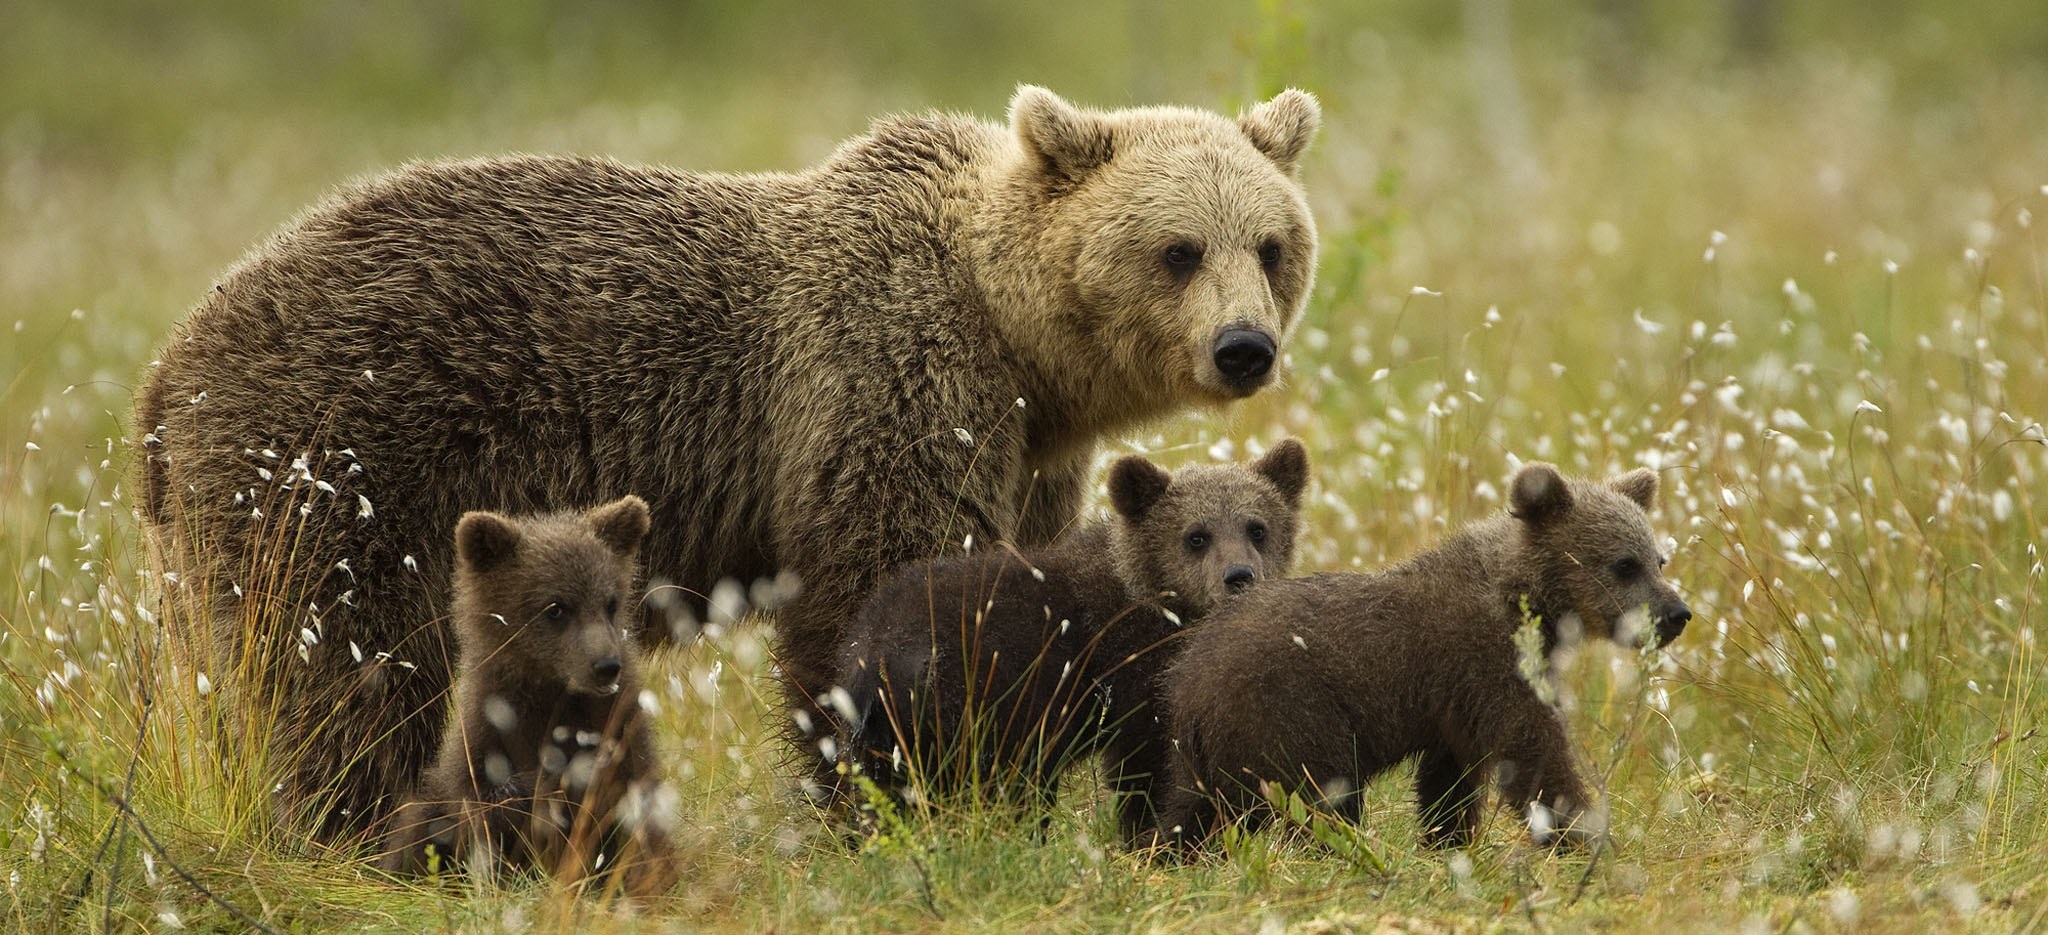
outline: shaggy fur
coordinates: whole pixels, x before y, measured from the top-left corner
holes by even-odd
[[[1029,86],[1015,95],[1008,127],[947,114],[885,118],[816,168],[795,174],[707,175],[579,157],[513,157],[413,165],[337,193],[231,269],[169,341],[138,394],[142,508],[159,561],[189,597],[170,618],[202,667],[279,719],[266,733],[288,804],[309,809],[328,834],[358,826],[428,762],[452,665],[437,619],[450,577],[445,524],[469,509],[543,513],[637,490],[649,500],[655,529],[644,549],[653,605],[680,594],[673,616],[650,615],[648,639],[682,631],[717,581],[792,573],[803,593],[779,612],[777,661],[800,714],[832,680],[847,621],[890,568],[976,540],[1044,544],[1074,519],[1097,438],[1167,412],[1247,397],[1272,381],[1315,269],[1315,229],[1292,170],[1318,124],[1314,98],[1292,90],[1235,118],[1166,106],[1093,113]]]
[[[1611,638],[1625,645],[1668,642],[1681,631],[1691,614],[1661,574],[1662,559],[1646,516],[1658,486],[1655,474],[1641,469],[1604,485],[1562,478],[1550,465],[1531,464],[1514,476],[1510,515],[1470,524],[1440,546],[1380,574],[1329,574],[1268,584],[1221,609],[1206,626],[1190,633],[1163,691],[1173,724],[1175,778],[1160,813],[1161,834],[1168,843],[1197,848],[1221,819],[1264,817],[1262,785],[1293,793],[1356,818],[1362,785],[1405,759],[1419,758],[1416,785],[1425,842],[1440,846],[1466,843],[1482,818],[1482,788],[1488,773],[1498,774],[1507,805],[1528,812],[1536,840],[1580,839],[1601,829],[1591,798],[1573,766],[1564,723],[1524,674],[1514,638],[1526,612],[1538,619],[1544,657],[1581,635]]]
[[[642,899],[660,896],[676,882],[675,859],[661,810],[661,786],[640,695],[639,654],[626,626],[638,607],[634,597],[635,556],[649,527],[647,506],[630,495],[589,513],[515,519],[488,512],[470,512],[458,523],[454,626],[461,648],[455,712],[419,796],[390,815],[392,829],[380,866],[397,873],[423,873],[434,856],[488,876],[500,869],[537,868],[567,882],[578,881],[599,871],[619,874],[623,892]]]
[[[1049,808],[1061,770],[1092,752],[1103,751],[1124,834],[1130,839],[1152,824],[1152,804],[1167,775],[1165,729],[1153,703],[1159,674],[1178,648],[1177,634],[1256,582],[1285,574],[1291,563],[1307,463],[1302,443],[1290,438],[1250,465],[1187,467],[1171,475],[1137,455],[1118,460],[1108,478],[1115,519],[1089,524],[1047,549],[1018,553],[1001,549],[909,567],[871,599],[853,624],[841,671],[839,752],[847,765],[896,795],[913,783],[922,795],[944,797],[976,792]]]

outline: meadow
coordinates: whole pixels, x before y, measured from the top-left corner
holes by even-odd
[[[517,929],[1373,931],[2004,931],[2048,929],[2048,675],[2040,644],[2048,542],[2048,368],[2048,34],[2024,2],[1861,11],[1846,2],[1787,9],[1763,43],[1692,4],[1500,4],[1061,5],[1051,14],[977,5],[853,3],[824,14],[773,2],[746,14],[616,3],[578,12],[455,1],[427,13],[396,5],[0,3],[0,471],[0,921],[24,929]],[[1315,456],[1301,571],[1376,567],[1439,541],[1452,525],[1499,510],[1512,467],[1539,458],[1588,476],[1657,468],[1673,578],[1697,615],[1683,638],[1657,653],[1588,646],[1566,666],[1564,700],[1582,765],[1607,796],[1614,835],[1593,854],[1543,854],[1504,813],[1462,852],[1419,848],[1406,769],[1371,786],[1360,828],[1310,816],[1228,841],[1220,858],[1174,867],[1121,851],[1093,775],[1075,775],[1044,838],[994,811],[915,816],[850,851],[794,796],[772,712],[769,617],[715,618],[700,639],[653,660],[658,735],[679,801],[685,880],[654,912],[527,887],[483,892],[382,879],[359,856],[323,852],[271,814],[258,759],[227,752],[211,686],[172,660],[132,505],[130,396],[156,347],[225,266],[337,182],[427,156],[566,149],[710,170],[784,169],[812,163],[878,113],[946,107],[996,118],[1019,80],[1101,107],[1167,101],[1231,110],[1292,84],[1320,95],[1325,126],[1302,171],[1322,234],[1321,273],[1283,385],[1227,412],[1192,414],[1106,446],[1171,462],[1234,458],[1295,433]]]

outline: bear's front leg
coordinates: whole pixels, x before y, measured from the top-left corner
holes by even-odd
[[[447,803],[410,798],[385,816],[386,829],[381,851],[375,863],[379,870],[395,875],[415,876],[451,872],[459,869],[457,850],[462,837],[458,810]]]
[[[1030,548],[1044,546],[1058,539],[1077,520],[1086,497],[1094,455],[1093,446],[1088,446],[1066,457],[1034,469],[1027,480],[1020,511],[1016,540],[1019,547]]]
[[[986,546],[1011,536],[1023,489],[1021,441],[1014,431],[990,432],[983,436],[942,427],[962,425],[958,416],[945,415],[932,421],[942,428],[903,447],[853,444],[838,452],[821,452],[795,505],[807,514],[802,522],[785,522],[777,531],[778,559],[801,580],[800,597],[778,610],[776,660],[785,680],[793,740],[811,766],[808,792],[818,801],[827,798],[837,782],[834,759],[820,747],[835,722],[827,714],[848,624],[886,576],[905,563],[955,553],[969,540]],[[879,425],[866,435],[855,425],[847,435],[868,440],[894,438]]]
[[[1483,815],[1481,782],[1476,766],[1463,763],[1447,749],[1434,747],[1425,751],[1418,760],[1415,782],[1422,843],[1429,848],[1458,848],[1468,845],[1476,833]]]
[[[1148,706],[1133,714],[1143,724],[1125,725],[1118,729],[1105,746],[1104,761],[1116,807],[1120,835],[1127,846],[1140,847],[1147,830],[1157,825],[1161,808],[1172,788],[1171,758],[1168,754],[1169,745],[1164,736],[1166,728],[1154,714],[1155,708]]]
[[[1569,739],[1559,712],[1540,700],[1524,683],[1517,681],[1512,684],[1521,689],[1490,713],[1480,743],[1489,754],[1503,793],[1503,804],[1527,822],[1533,842],[1542,847],[1589,844],[1605,831],[1593,816],[1591,797],[1572,762]]]

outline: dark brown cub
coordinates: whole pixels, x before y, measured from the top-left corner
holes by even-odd
[[[1425,842],[1435,846],[1462,846],[1480,824],[1483,781],[1497,776],[1507,804],[1528,816],[1537,842],[1586,839],[1605,824],[1572,763],[1564,723],[1523,673],[1514,637],[1526,614],[1538,620],[1544,658],[1582,633],[1632,645],[1666,642],[1680,633],[1691,613],[1660,573],[1664,560],[1645,516],[1658,490],[1656,474],[1641,469],[1604,484],[1562,478],[1549,464],[1529,464],[1512,479],[1511,514],[1468,525],[1438,547],[1380,574],[1329,574],[1267,584],[1220,609],[1206,626],[1191,632],[1165,680],[1164,696],[1173,719],[1174,781],[1161,807],[1160,836],[1168,844],[1197,848],[1223,819],[1263,820],[1266,791],[1288,791],[1356,818],[1359,790],[1376,775],[1409,758],[1418,760],[1416,784]]]
[[[454,624],[461,650],[453,718],[420,792],[392,814],[381,867],[399,873],[424,873],[438,861],[489,879],[502,869],[536,869],[564,882],[578,882],[599,873],[617,873],[622,891],[638,899],[666,893],[678,876],[666,825],[670,819],[640,696],[639,651],[629,631],[639,606],[633,587],[637,552],[650,526],[647,506],[631,495],[588,512],[517,518],[489,512],[468,512],[457,525]]]
[[[846,770],[865,776],[895,796],[982,796],[1049,808],[1061,770],[1090,753],[1103,752],[1123,832],[1131,838],[1150,825],[1155,792],[1166,775],[1164,726],[1154,703],[1159,674],[1178,649],[1180,633],[1257,582],[1279,577],[1291,566],[1300,502],[1307,475],[1306,448],[1289,438],[1249,465],[1188,467],[1172,475],[1141,457],[1127,455],[1111,467],[1108,484],[1115,518],[1088,524],[1046,549],[1018,553],[1002,547],[969,557],[908,565],[867,604],[853,626],[833,704],[839,718],[836,753]]]

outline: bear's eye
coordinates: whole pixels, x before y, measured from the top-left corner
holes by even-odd
[[[1258,254],[1263,269],[1269,274],[1277,272],[1283,258],[1283,248],[1278,238],[1268,238],[1260,244]]]
[[[1615,561],[1611,567],[1612,574],[1619,580],[1631,580],[1639,576],[1643,571],[1643,564],[1632,556]]]
[[[1267,529],[1263,523],[1254,522],[1249,524],[1246,529],[1247,536],[1254,545],[1263,545],[1267,537]]]
[[[567,618],[569,614],[567,606],[558,600],[550,603],[543,608],[543,615],[548,621],[559,622]]]
[[[608,598],[605,608],[605,614],[607,618],[611,618],[617,615],[619,607],[619,599],[615,596]]]
[[[1185,538],[1186,547],[1191,551],[1198,552],[1206,548],[1210,540],[1209,533],[1199,530],[1188,533]]]
[[[1186,242],[1179,242],[1166,247],[1161,254],[1161,263],[1176,276],[1187,276],[1200,266],[1203,256],[1201,248]]]

